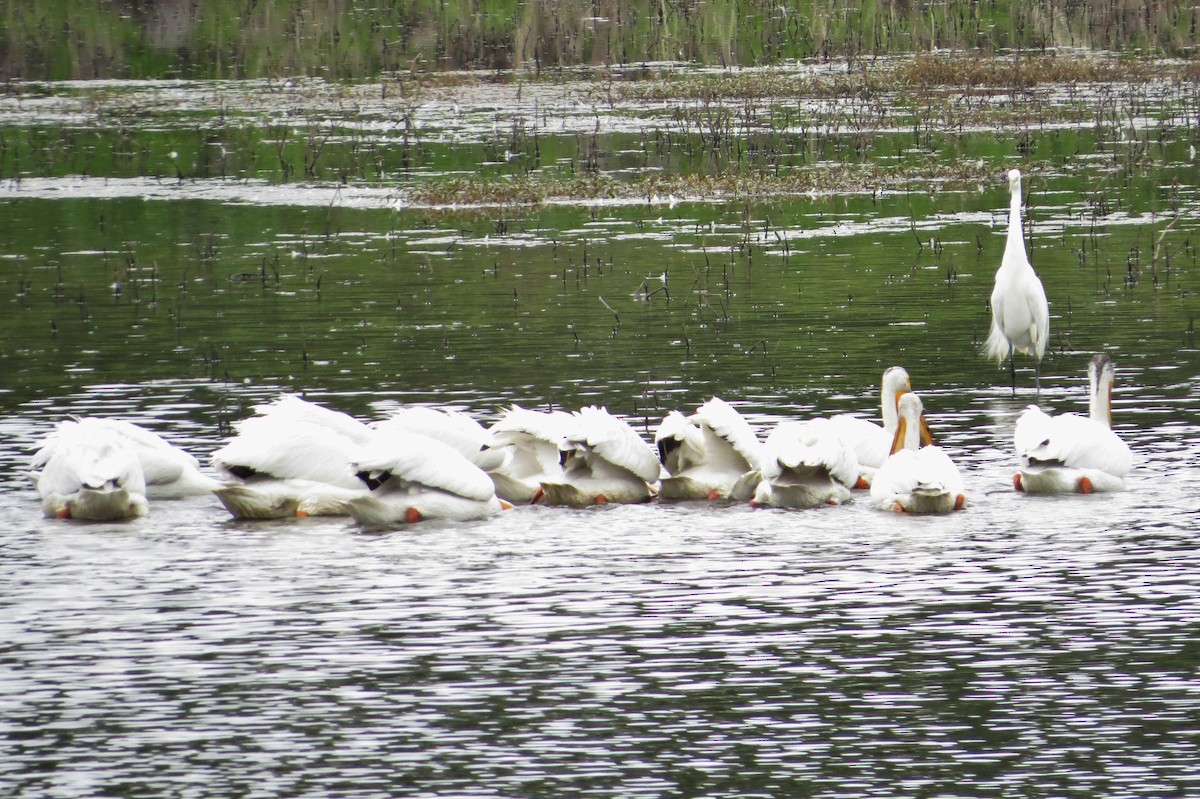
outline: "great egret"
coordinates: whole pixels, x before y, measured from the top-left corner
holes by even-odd
[[[1093,355],[1088,367],[1089,387],[1089,417],[1084,417],[1071,413],[1050,416],[1034,405],[1029,406],[1018,419],[1014,432],[1014,444],[1021,467],[1012,480],[1017,491],[1042,494],[1085,493],[1123,490],[1125,477],[1131,468],[1132,456],[1128,445],[1111,430],[1111,396],[1115,368],[1107,355]]]
[[[744,475],[761,467],[762,445],[751,426],[737,410],[720,398],[714,397],[699,407],[695,413],[687,417],[677,411],[671,411],[656,430],[655,443],[662,463],[668,474],[661,479],[660,499],[748,499],[753,485],[739,490]]]
[[[757,506],[793,508],[810,508],[844,503],[851,496],[849,488],[855,484],[859,476],[859,464],[852,448],[847,446],[829,419],[815,419],[802,422],[782,421],[768,436],[763,446],[762,478],[755,490],[752,503]]]
[[[872,503],[880,509],[918,514],[945,513],[965,507],[967,498],[960,471],[944,450],[934,445],[924,418],[922,402],[916,393],[905,393],[898,402],[899,419],[891,455],[875,475],[870,494]]]
[[[650,500],[655,493],[649,484],[659,480],[661,466],[656,453],[626,422],[612,415],[604,407],[588,406],[575,412],[572,426],[560,446],[560,460],[563,470],[563,477],[542,482],[544,502],[551,505],[585,506],[609,503],[633,503]]]
[[[61,421],[52,435],[54,442],[37,474],[36,485],[45,515],[52,518],[69,518],[100,521],[119,520],[145,516],[148,511],[144,473],[137,456],[125,438],[102,419],[86,419]]]
[[[991,295],[992,325],[985,347],[986,354],[1001,363],[1006,356],[1010,361],[1013,395],[1015,398],[1015,351],[1031,355],[1035,358],[1035,384],[1040,395],[1040,361],[1045,351],[1049,333],[1049,308],[1043,285],[1030,264],[1025,251],[1021,221],[1021,172],[1013,168],[1008,174],[1010,193],[1010,207],[1007,237],[1003,258],[995,276],[995,284]]]
[[[842,439],[853,448],[858,459],[860,472],[856,488],[868,488],[875,472],[886,460],[890,454],[898,419],[897,404],[901,395],[911,390],[910,378],[906,370],[899,366],[892,366],[884,371],[881,381],[881,396],[880,401],[882,426],[868,420],[849,414],[833,415],[830,419]]]

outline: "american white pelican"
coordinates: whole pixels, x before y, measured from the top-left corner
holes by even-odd
[[[560,458],[560,445],[574,424],[574,416],[564,411],[541,412],[513,405],[489,429],[490,449],[507,454],[504,461],[499,467],[488,470],[499,497],[511,502],[528,503],[541,497],[543,482],[562,482],[563,474]]]
[[[671,411],[656,430],[655,443],[662,463],[669,475],[662,478],[659,495],[661,499],[748,499],[753,484],[744,489],[744,475],[761,467],[762,445],[748,422],[731,406],[720,398],[712,398],[688,418],[677,411]]]
[[[126,438],[98,418],[61,421],[53,433],[54,443],[37,476],[37,489],[46,516],[101,521],[127,519],[146,515],[148,511],[145,480],[141,464]]]
[[[859,476],[859,465],[853,449],[846,445],[829,419],[815,419],[803,422],[788,421],[780,422],[764,441],[761,476],[753,495],[753,505],[787,508],[810,508],[844,503],[851,495],[849,488],[855,484]]]
[[[1029,406],[1018,419],[1014,433],[1014,443],[1020,466],[1013,479],[1017,491],[1042,494],[1085,493],[1124,490],[1124,479],[1133,464],[1129,447],[1111,429],[1111,397],[1115,368],[1107,355],[1093,355],[1088,367],[1089,387],[1089,417],[1069,413],[1049,416],[1034,405]]]
[[[463,521],[486,518],[511,505],[497,498],[491,478],[450,445],[422,435],[398,429],[381,432],[356,454],[351,467],[369,491],[348,501],[349,512],[359,524],[370,527],[415,523],[422,520],[443,519]]]
[[[441,410],[424,406],[405,406],[395,411],[385,419],[371,423],[372,430],[384,432],[401,431],[417,433],[449,445],[477,466],[487,471],[501,467],[506,459],[506,453],[490,448],[491,440],[486,429],[476,420],[461,411]]]
[[[992,326],[985,348],[986,355],[996,358],[998,363],[1008,356],[1012,373],[1012,388],[1015,397],[1015,352],[1027,353],[1035,358],[1035,381],[1040,392],[1040,361],[1046,349],[1049,333],[1049,308],[1042,283],[1030,264],[1025,251],[1021,221],[1021,172],[1014,168],[1008,174],[1011,197],[1006,245],[1000,266],[996,273],[994,289],[991,295]]]
[[[885,464],[877,471],[871,487],[871,501],[880,509],[918,514],[943,513],[961,509],[966,505],[965,487],[958,468],[941,447],[934,446],[924,419],[922,401],[913,393],[906,393],[900,399],[898,407],[899,419],[892,452]]]
[[[196,458],[149,430],[129,421],[104,418],[87,418],[87,425],[92,431],[104,427],[122,440],[125,445],[137,458],[141,466],[146,486],[146,498],[153,500],[171,499],[208,494],[222,486],[221,482],[201,472]],[[75,422],[64,422],[44,440],[38,452],[32,457],[30,477],[36,482],[39,471],[53,455],[59,441],[60,431],[74,429]]]
[[[655,494],[650,484],[659,478],[661,466],[654,450],[625,422],[601,407],[587,406],[574,413],[573,424],[560,446],[560,460],[563,470],[562,477],[542,482],[543,500],[548,504],[580,507],[608,503],[635,503],[649,500]]]
[[[372,438],[372,427],[350,415],[304,399],[294,394],[284,394],[271,403],[256,405],[255,410],[258,416],[270,418],[274,421],[287,422],[291,421],[307,423],[325,428],[349,440],[364,446]]]
[[[314,422],[307,412],[299,415],[283,412],[271,412],[236,422],[237,435],[212,455],[212,464],[229,483],[214,492],[234,517],[257,519],[318,515],[345,515],[350,512],[344,503],[366,491],[350,467],[352,456],[369,438],[370,430],[364,425],[367,437],[360,442],[324,424]]]
[[[880,403],[882,426],[868,420],[849,414],[840,414],[829,417],[836,431],[847,444],[853,448],[859,462],[860,474],[854,488],[868,488],[875,472],[890,455],[898,419],[897,404],[901,395],[912,390],[909,375],[903,367],[891,366],[884,371],[881,381],[881,392]]]

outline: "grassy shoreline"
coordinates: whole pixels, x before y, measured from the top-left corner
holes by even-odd
[[[1042,52],[1079,48],[1152,56],[1194,57],[1200,8],[1177,0],[1107,0],[1103,3],[952,0],[936,3],[912,3],[899,0],[802,0],[785,4],[764,0],[410,0],[359,3],[348,0],[212,0],[205,3],[56,0],[0,3],[0,79],[185,78],[240,79],[305,75],[337,80],[365,79],[403,70],[526,70],[537,73],[562,67],[624,65],[666,61],[708,66],[765,65],[808,58],[854,64],[884,55],[960,50],[989,55],[1015,50]]]

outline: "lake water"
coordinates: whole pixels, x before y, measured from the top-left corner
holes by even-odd
[[[735,203],[666,200],[447,210],[397,205],[394,190],[368,182],[296,184],[247,174],[177,180],[165,155],[208,124],[149,115],[123,132],[84,118],[72,131],[89,177],[52,159],[2,187],[0,298],[0,788],[10,797],[593,796],[1168,797],[1199,793],[1200,537],[1200,370],[1195,346],[1197,189],[1187,130],[1171,132],[1148,165],[1057,158],[1064,134],[1045,131],[1020,161],[1006,136],[993,135],[994,180],[936,191],[829,194]],[[144,423],[204,459],[255,404],[288,390],[370,419],[404,402],[456,407],[487,423],[506,405],[607,405],[647,434],[669,409],[687,410],[716,394],[736,404],[764,433],[775,420],[844,411],[876,415],[879,374],[893,362],[909,368],[934,432],[965,473],[970,507],[949,517],[911,518],[873,511],[865,501],[802,513],[694,503],[570,509],[521,506],[487,521],[365,534],[346,519],[233,522],[214,498],[153,504],[149,517],[118,525],[47,521],[21,471],[34,443],[65,415],[114,415]],[[1113,423],[1136,455],[1125,493],[1042,499],[1011,491],[1013,417],[1035,397],[1031,362],[1018,358],[1018,397],[1011,397],[1007,372],[979,356],[1008,205],[1002,170],[1018,164],[1030,172],[1031,256],[1052,301],[1052,349],[1042,368],[1041,404],[1057,412],[1085,409],[1084,370],[1092,352],[1107,351],[1117,364]],[[11,122],[10,141],[34,141],[54,115]],[[130,160],[100,158],[133,141]],[[1172,255],[1150,267],[1155,240]]]

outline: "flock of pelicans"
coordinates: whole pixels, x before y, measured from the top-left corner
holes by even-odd
[[[517,504],[541,503],[576,507],[657,500],[714,500],[747,502],[764,507],[805,508],[842,504],[857,490],[869,490],[870,502],[879,509],[912,513],[949,513],[967,506],[962,475],[947,453],[934,445],[906,370],[895,365],[884,372],[881,389],[881,425],[851,414],[801,421],[781,421],[763,440],[730,404],[714,397],[688,416],[672,410],[657,427],[652,447],[625,421],[600,407],[543,412],[512,406],[488,429],[464,413],[414,406],[369,423],[289,394],[255,409],[257,414],[236,423],[236,434],[211,456],[212,473],[203,472],[195,458],[148,430],[123,420],[88,418],[60,421],[32,458],[29,471],[48,517],[112,521],[146,515],[149,500],[213,493],[235,518],[257,519],[320,515],[347,515],[366,527],[386,527],[433,519],[466,520],[485,518]],[[1130,449],[1111,429],[1112,362],[1098,354],[1089,363],[1089,415],[1048,415],[1032,404],[1018,417],[1013,438],[1019,468],[1012,480],[1017,491],[1048,494],[1121,490],[1132,462]],[[1044,290],[1026,255],[1021,230],[1020,172],[1009,171],[1011,202],[1006,246],[991,298],[993,321],[985,352],[999,360],[1023,351],[1040,362],[1048,340],[1049,312]]]
[[[367,528],[388,527],[432,519],[467,520],[485,518],[517,504],[539,503],[570,506],[674,500],[742,501],[765,507],[804,508],[842,504],[857,490],[869,491],[870,502],[880,509],[913,513],[947,513],[967,506],[962,475],[947,453],[932,443],[919,400],[904,369],[895,365],[884,372],[881,391],[882,426],[851,413],[801,421],[780,421],[763,440],[735,408],[715,397],[689,415],[671,410],[658,426],[652,447],[624,420],[595,405],[575,411],[539,411],[513,406],[487,428],[465,413],[411,405],[371,424],[293,395],[284,395],[236,424],[236,434],[211,456],[212,473],[203,471],[195,458],[150,431],[122,419],[86,418],[61,421],[33,455],[30,471],[47,517],[110,520],[146,515],[149,500],[213,493],[236,518],[257,519],[345,514]],[[1032,404],[1018,418],[1013,439],[1020,466],[1013,479],[1016,490],[1046,494],[1121,490],[1131,463],[1130,450],[1109,427],[1113,366],[1107,356],[1097,354],[1089,364],[1089,415],[1048,415]]]

